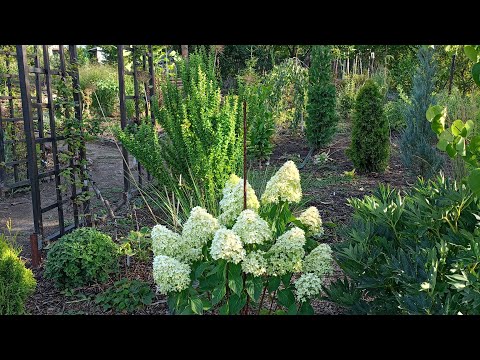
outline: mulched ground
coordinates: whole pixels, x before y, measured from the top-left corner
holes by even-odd
[[[352,177],[344,174],[353,169],[353,165],[344,153],[350,142],[348,125],[342,126],[329,148],[317,150],[312,157],[319,153],[326,152],[329,159],[322,164],[316,164],[310,160],[301,171],[302,179],[307,178],[306,185],[303,190],[305,195],[310,199],[308,205],[313,205],[318,207],[324,223],[328,224],[323,240],[327,243],[334,243],[340,241],[337,233],[337,229],[348,222],[352,212],[347,203],[347,199],[353,197],[361,197],[372,192],[379,183],[389,184],[396,188],[406,188],[415,181],[415,177],[408,174],[403,167],[398,156],[398,138],[392,137],[391,157],[388,169],[383,174],[356,174]],[[113,311],[104,312],[102,308],[93,302],[95,295],[112,285],[116,279],[112,279],[109,283],[76,289],[75,294],[67,296],[56,289],[51,282],[43,278],[43,268],[34,271],[37,282],[37,288],[35,293],[29,300],[27,304],[27,311],[33,314],[113,314]],[[300,165],[309,151],[305,138],[285,134],[280,137],[270,161],[270,166],[280,166],[287,160],[293,160]],[[154,288],[151,271],[151,264],[134,263],[129,267],[123,267],[120,277],[134,278],[146,281]],[[157,295],[152,304],[134,313],[136,314],[167,314],[165,297]],[[316,314],[337,314],[342,313],[342,309],[328,301],[312,301]],[[131,219],[123,231],[123,235],[136,224],[152,225],[150,217],[145,209],[136,211],[136,219]],[[336,266],[333,275],[326,280],[327,283],[342,276],[341,270]],[[111,224],[107,224],[101,230],[111,231]]]

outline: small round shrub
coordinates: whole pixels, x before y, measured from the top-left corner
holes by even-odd
[[[0,315],[16,315],[25,313],[25,305],[26,299],[35,291],[36,283],[31,270],[26,268],[23,261],[19,257],[19,251],[11,246],[6,240],[4,235],[0,234]]]
[[[356,100],[353,119],[352,130],[352,140],[350,148],[347,150],[347,154],[352,161],[356,169],[363,172],[383,172],[388,164],[390,150],[389,133],[389,127],[383,111],[383,101],[378,86],[375,82],[368,80],[359,91]]]
[[[62,288],[74,288],[90,284],[96,282],[104,282],[108,279],[110,274],[118,270],[118,261],[119,251],[117,245],[112,241],[111,237],[96,230],[91,228],[80,228],[64,236],[54,243],[48,253],[46,261],[45,277],[54,281],[57,287]]]

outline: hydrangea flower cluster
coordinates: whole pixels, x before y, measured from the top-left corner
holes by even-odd
[[[296,298],[298,302],[303,302],[312,298],[316,296],[320,293],[321,289],[322,281],[318,276],[312,273],[303,273],[300,277],[294,284],[295,288],[295,292]]]
[[[241,265],[243,272],[257,276],[261,276],[266,274],[267,270],[267,261],[264,256],[265,252],[260,250],[256,251],[253,251],[247,254]]]
[[[322,221],[321,217],[317,208],[312,206],[299,215],[298,219],[301,223],[307,227],[308,233],[316,237],[320,237],[325,232],[322,225]]]
[[[306,241],[304,231],[297,227],[296,226],[279,237],[274,245],[267,251],[266,256],[268,260],[267,274],[273,276],[281,276],[289,272],[300,272],[302,269],[302,259],[305,254],[304,246]]]
[[[208,243],[209,241],[213,239],[215,233],[220,227],[218,220],[215,218],[204,209],[197,206],[192,209],[189,217],[183,227],[182,234],[182,238],[185,243],[186,248],[190,249],[191,257],[194,260],[198,260],[201,256],[202,247]]]
[[[271,240],[272,238],[272,231],[268,223],[264,220],[256,213],[252,210],[248,209],[241,212],[237,219],[237,220],[232,229],[240,238],[244,244],[262,244]]]
[[[233,231],[229,229],[223,227],[218,230],[215,234],[212,243],[210,253],[214,260],[222,259],[237,264],[245,258],[246,252],[242,244],[240,237]]]
[[[219,204],[221,212],[219,219],[221,224],[228,227],[232,226],[235,221],[243,209],[243,195],[244,197],[243,179],[238,178],[238,181],[234,178],[230,177],[226,184],[226,186],[223,191],[223,197]],[[247,209],[258,211],[260,204],[254,190],[247,181]],[[232,187],[234,181],[237,181],[237,183]]]
[[[302,197],[302,193],[300,181],[300,175],[298,169],[293,161],[287,161],[271,178],[267,183],[265,190],[261,197],[262,204],[266,204],[277,203],[281,201],[286,201],[292,203],[298,203]]]
[[[178,292],[186,289],[190,284],[190,266],[179,261],[171,257],[162,255],[159,255],[154,258],[153,265],[153,277],[156,284],[158,292],[165,295],[171,292]]]
[[[321,278],[326,275],[333,273],[332,260],[332,250],[328,244],[319,244],[316,248],[311,251],[305,258],[303,262],[303,271],[313,273]]]
[[[183,241],[181,236],[162,225],[155,225],[151,231],[152,245],[152,249],[154,256],[162,255],[177,258],[181,251]]]

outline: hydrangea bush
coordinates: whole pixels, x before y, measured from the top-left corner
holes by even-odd
[[[328,244],[318,244],[318,239],[323,233],[322,221],[317,208],[311,207],[296,216],[290,212],[290,204],[300,202],[302,195],[299,172],[293,161],[287,161],[267,183],[265,191],[259,201],[253,188],[247,183],[247,209],[243,209],[243,180],[232,173],[223,190],[223,198],[220,203],[221,213],[218,220],[201,207],[193,207],[180,235],[161,225],[156,225],[152,230],[152,246],[154,254],[153,275],[159,293],[168,295],[168,304],[171,311],[177,314],[203,314],[205,310],[222,314],[271,314],[314,314],[309,301],[321,294],[324,277],[332,272],[332,252]]]

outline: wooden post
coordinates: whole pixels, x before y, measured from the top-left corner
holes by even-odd
[[[243,207],[245,211],[247,208],[247,155],[246,157],[247,151],[247,146],[246,142],[247,134],[246,111],[246,102],[244,99],[243,104],[243,130],[244,128],[243,137],[243,167],[244,189],[244,205]]]

